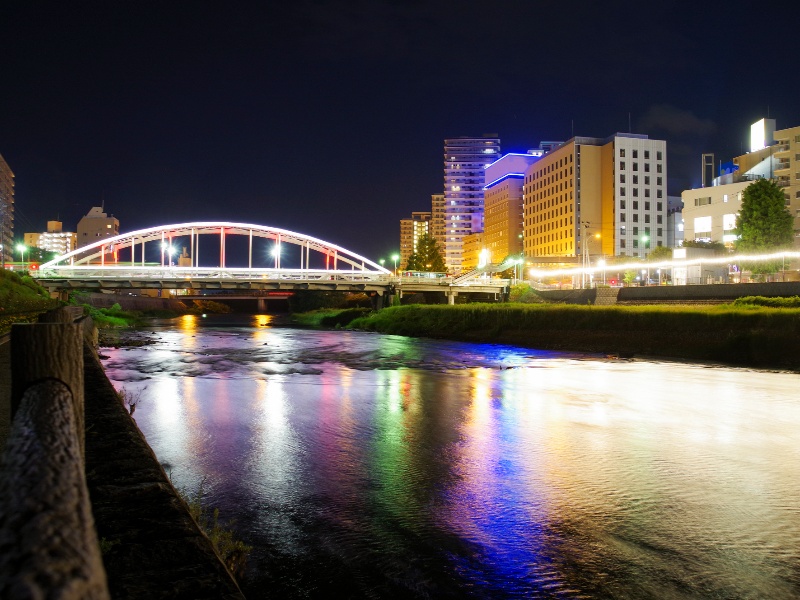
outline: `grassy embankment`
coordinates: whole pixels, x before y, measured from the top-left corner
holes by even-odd
[[[41,313],[57,307],[63,303],[50,297],[47,291],[28,275],[20,275],[16,272],[0,269],[0,334],[7,333],[14,323],[34,323]],[[162,309],[125,311],[118,303],[108,308],[98,308],[82,301],[80,295],[75,295],[69,304],[82,306],[85,314],[90,315],[99,329],[141,326],[148,318],[171,318],[184,314],[221,313],[230,312],[230,307],[217,302],[195,300],[192,306],[183,306],[181,310],[166,310]]]
[[[21,276],[17,273],[0,268],[0,334],[8,332],[14,323],[26,323],[35,322],[39,314],[58,306],[59,302],[50,298],[48,293],[29,276]]]
[[[732,304],[705,307],[665,306],[604,307],[554,304],[515,304],[413,305],[388,308],[350,321],[343,312],[321,315],[314,325],[343,327],[401,335],[508,344],[541,349],[599,353],[623,357],[642,356],[693,360],[770,368],[800,370],[800,299],[751,299],[740,299]]]

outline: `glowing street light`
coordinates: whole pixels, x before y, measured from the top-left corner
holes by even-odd
[[[274,267],[279,269],[280,265],[280,256],[281,250],[280,246],[277,242],[271,249],[271,253],[274,258],[275,262]]]
[[[397,263],[399,259],[400,258],[398,254],[393,254],[392,257],[391,257],[394,262],[394,273],[396,277],[397,275]]]
[[[21,262],[24,263],[24,254],[27,249],[27,246],[23,244],[17,244],[16,249],[20,252],[21,258]]]

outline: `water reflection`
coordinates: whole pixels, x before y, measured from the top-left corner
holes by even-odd
[[[255,546],[247,596],[314,597],[342,594],[349,597],[687,597],[795,597],[800,594],[799,460],[800,405],[794,398],[798,375],[639,361],[618,361],[545,353],[499,346],[462,344],[345,332],[317,332],[272,328],[267,320],[247,328],[180,327],[159,332],[159,343],[152,348],[108,351],[107,372],[120,385],[145,390],[146,399],[134,415],[160,459],[171,464],[177,484],[190,487],[205,478],[215,504],[238,521],[242,537]]]

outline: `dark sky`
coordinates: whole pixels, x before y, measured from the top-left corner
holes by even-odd
[[[46,220],[58,217],[73,231],[79,218],[104,198],[106,210],[120,219],[122,231],[194,220],[231,220],[283,227],[322,238],[377,260],[398,248],[399,220],[416,210],[430,210],[430,194],[442,191],[442,145],[444,137],[498,133],[504,151],[525,151],[543,140],[566,140],[574,134],[601,137],[629,129],[668,141],[670,195],[699,184],[701,152],[713,152],[724,161],[746,149],[750,124],[768,113],[780,128],[800,125],[800,79],[793,68],[800,5],[787,1],[774,10],[752,2],[508,0],[394,1],[386,0],[225,2],[120,0],[52,2],[5,0],[0,5],[0,150],[17,177],[17,234],[44,229]]]

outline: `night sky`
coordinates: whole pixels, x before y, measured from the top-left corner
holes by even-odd
[[[790,0],[779,5],[733,2],[507,0],[433,2],[376,0],[255,2],[147,1],[122,0],[50,2],[6,0],[0,4],[0,151],[16,175],[16,234],[44,230],[46,220],[60,218],[69,231],[90,207],[101,203],[120,220],[122,232],[150,226],[196,220],[231,220],[281,227],[313,235],[377,260],[398,249],[399,219],[430,208],[430,194],[441,192],[443,138],[497,132],[504,152],[528,150],[543,140],[565,140],[575,135],[603,137],[628,129],[668,141],[669,194],[700,184],[700,153],[711,152],[724,161],[747,150],[750,124],[765,115],[777,119],[778,128],[800,125],[800,79],[794,69],[800,8]]]

